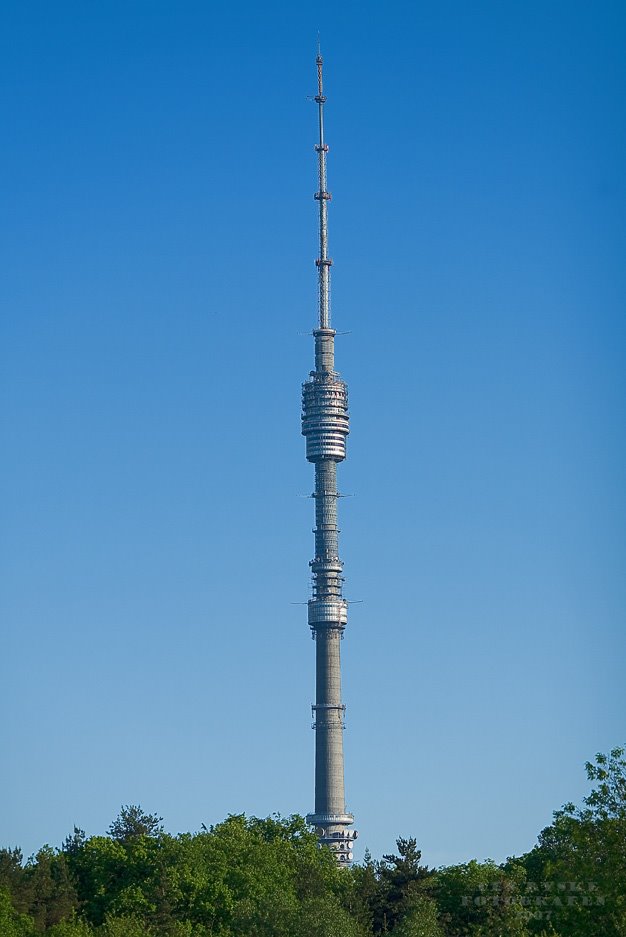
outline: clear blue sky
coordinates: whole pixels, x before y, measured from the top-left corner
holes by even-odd
[[[0,38],[3,209],[1,214],[2,582],[0,841],[34,851],[43,841],[58,845],[75,822],[91,833],[103,832],[124,802],[159,812],[171,831],[195,829],[232,813],[305,812],[313,807],[313,652],[304,609],[313,544],[312,473],[299,432],[300,385],[312,365],[316,257],[314,59],[319,28],[326,65],[334,325],[351,333],[338,340],[338,366],[349,384],[352,418],[348,460],[340,469],[342,538],[351,615],[344,645],[348,805],[357,816],[361,850],[390,851],[398,834],[416,836],[429,865],[523,852],[563,802],[585,794],[584,760],[624,740],[625,489],[626,9],[622,2],[362,3],[324,5],[181,2],[4,2]]]

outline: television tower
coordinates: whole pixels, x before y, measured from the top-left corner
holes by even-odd
[[[302,433],[306,438],[306,459],[315,464],[315,557],[310,561],[313,597],[308,601],[308,620],[316,646],[316,703],[312,706],[315,732],[315,811],[307,816],[307,821],[315,826],[320,844],[328,845],[333,850],[340,865],[348,865],[352,859],[352,844],[357,831],[348,829],[355,821],[345,806],[343,737],[345,706],[341,700],[340,644],[347,621],[347,601],[342,597],[343,567],[338,550],[337,501],[340,496],[336,484],[337,464],[345,459],[349,423],[346,385],[334,369],[334,331],[330,319],[330,270],[332,262],[328,255],[327,209],[331,196],[327,190],[326,159],[329,148],[324,139],[323,59],[317,54],[318,93],[315,98],[319,116],[319,142],[315,147],[318,157],[319,190],[314,196],[319,204],[319,256],[317,260],[319,288],[319,325],[313,332],[315,343],[315,369],[302,387]]]

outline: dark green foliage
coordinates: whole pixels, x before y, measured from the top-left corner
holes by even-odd
[[[16,894],[23,877],[23,856],[22,851],[18,848],[4,848],[0,850],[0,888],[4,888],[12,895]]]
[[[423,867],[415,838],[398,838],[396,853],[346,869],[338,869],[330,852],[318,849],[315,837],[301,817],[256,819],[237,815],[195,834],[168,835],[158,816],[146,813],[138,806],[124,806],[106,835],[88,837],[77,826],[59,850],[45,846],[25,864],[20,849],[0,849],[0,937],[214,937],[451,937],[626,937],[626,761],[620,748],[586,766],[588,776],[595,786],[580,808],[568,803],[541,834],[536,848],[526,855],[503,863],[475,862],[434,870]]]
[[[77,897],[73,879],[67,858],[64,854],[45,846],[26,864],[23,886],[23,895],[26,899],[29,913],[35,921],[36,927],[40,931],[69,917],[76,907]]]
[[[608,755],[598,754],[595,763],[586,763],[587,778],[596,784],[579,809],[570,803],[554,814],[554,822],[540,833],[538,845],[528,854],[515,862],[523,866],[550,914],[549,923],[564,937],[626,937],[626,762],[623,749],[615,748]],[[533,923],[533,933],[539,932],[542,918]]]
[[[398,854],[384,855],[381,862],[373,862],[368,854],[363,865],[351,871],[352,889],[349,895],[349,906],[360,924],[366,928],[366,932],[376,935],[390,933],[409,913],[414,914],[418,901],[423,898],[428,881],[433,874],[427,867],[420,865],[421,853],[414,838],[398,838],[396,842]]]
[[[62,844],[61,851],[67,855],[72,856],[78,854],[83,847],[87,839],[85,831],[75,826],[74,827],[73,833],[66,838]]]
[[[18,913],[12,903],[11,896],[6,888],[0,886],[0,934],[3,937],[34,937],[35,931],[33,921],[25,915]]]
[[[374,933],[382,932],[393,929],[402,916],[414,908],[416,900],[422,896],[425,883],[431,874],[426,866],[420,866],[421,852],[417,847],[416,838],[398,838],[396,842],[398,855],[392,854],[384,855],[378,869],[381,902],[374,917]]]
[[[28,914],[38,932],[43,931],[50,926],[65,919],[71,915],[77,904],[77,898],[72,875],[66,857],[63,853],[45,846],[23,866],[21,850],[0,850],[0,888],[4,888],[11,899],[13,908],[18,912]]]
[[[525,888],[525,874],[523,869],[517,868],[506,870],[492,862],[472,862],[438,870],[432,885],[432,894],[436,901],[446,933],[455,937],[479,937],[498,937],[502,934],[508,937],[527,937],[526,924],[530,916],[524,900]]]
[[[155,837],[164,832],[161,824],[162,818],[155,815],[145,813],[140,805],[126,805],[121,808],[120,813],[110,826],[107,832],[111,838],[122,843],[127,843],[134,839],[142,837]],[[83,832],[74,827],[74,839]]]

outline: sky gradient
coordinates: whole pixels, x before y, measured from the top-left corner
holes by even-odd
[[[74,824],[102,833],[125,802],[159,813],[171,832],[196,829],[233,813],[305,813],[312,809],[314,656],[304,609],[313,544],[312,470],[300,434],[300,385],[313,365],[312,329],[316,313],[316,167],[315,56],[318,29],[325,58],[333,323],[338,330],[337,365],[348,384],[352,411],[347,461],[339,472],[341,539],[351,609],[343,649],[347,800],[361,834],[356,854],[389,852],[397,835],[415,835],[428,865],[526,852],[561,803],[584,796],[584,761],[626,740],[624,679],[626,173],[626,8],[619,2],[412,3],[312,5],[181,2],[33,3],[4,3],[0,38],[3,184],[1,309],[1,498],[0,845],[58,845]]]

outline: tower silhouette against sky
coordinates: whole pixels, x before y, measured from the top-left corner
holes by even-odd
[[[315,464],[315,557],[310,561],[313,597],[308,601],[308,620],[316,646],[316,700],[313,709],[315,736],[315,811],[306,818],[316,829],[320,843],[330,845],[341,865],[352,861],[352,843],[358,833],[349,829],[354,819],[345,806],[343,737],[345,708],[341,698],[340,644],[347,621],[347,601],[342,597],[343,567],[338,548],[337,505],[339,495],[336,482],[337,464],[345,459],[349,423],[346,385],[334,369],[334,331],[331,327],[330,310],[330,270],[332,262],[328,255],[327,210],[331,195],[327,190],[326,159],[329,148],[324,140],[323,58],[319,54],[316,61],[318,80],[319,143],[315,146],[318,156],[319,189],[314,198],[319,202],[319,256],[317,260],[319,287],[319,325],[313,331],[315,342],[315,367],[302,389],[302,433],[306,438],[306,459]]]

